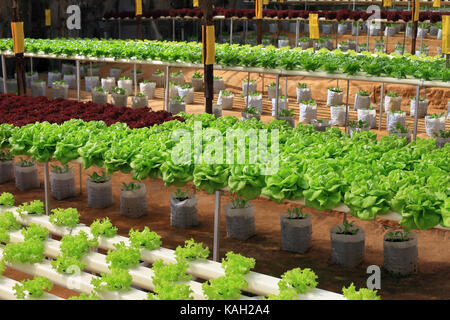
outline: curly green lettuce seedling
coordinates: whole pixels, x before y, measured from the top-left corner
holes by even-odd
[[[49,221],[53,224],[60,227],[64,226],[72,228],[74,228],[78,225],[80,216],[76,208],[69,208],[67,209],[53,209],[52,212],[53,214],[49,216]]]
[[[109,274],[101,273],[100,278],[93,278],[90,283],[94,286],[94,290],[97,292],[108,290],[109,291],[129,291],[132,283],[132,277],[126,269],[112,269],[112,272]]]
[[[186,284],[166,283],[163,287],[159,286],[155,286],[154,293],[148,293],[147,300],[170,300],[174,301],[177,300],[181,301],[188,300],[193,300],[193,297],[191,295],[193,291],[191,290],[190,286]]]
[[[295,289],[291,288],[287,288],[287,289],[280,291],[281,292],[277,295],[271,294],[266,298],[265,297],[261,300],[299,300],[298,294],[297,293]]]
[[[151,251],[159,249],[162,244],[161,237],[156,233],[152,231],[146,226],[142,232],[132,229],[130,230],[129,235],[129,239],[131,246],[135,247],[139,249],[146,249]]]
[[[95,236],[94,237],[98,238],[99,236],[107,238],[111,238],[115,236],[116,236],[118,230],[117,227],[113,226],[113,225],[108,217],[102,220],[98,219],[93,222],[90,227],[91,234]]]
[[[44,295],[44,291],[49,291],[53,289],[53,284],[50,280],[45,277],[35,277],[34,279],[21,281],[20,284],[16,284],[13,288],[15,295],[17,299],[27,299],[31,298],[34,299],[42,297]]]
[[[124,242],[117,243],[119,244],[114,244],[115,250],[109,250],[106,257],[106,261],[109,265],[109,269],[117,269],[115,268],[127,269],[136,267],[139,263],[141,257],[139,249],[132,247],[127,247]]]
[[[242,275],[237,274],[234,274],[212,279],[202,284],[202,288],[204,293],[209,300],[239,300],[241,295],[241,288],[246,290],[248,283],[244,279]]]
[[[288,271],[281,276],[282,280],[280,280],[278,284],[280,292],[291,288],[295,289],[298,294],[303,294],[315,288],[318,284],[316,280],[318,277],[312,270],[308,268],[303,269],[303,270],[299,268],[295,268],[295,269]]]
[[[10,237],[8,231],[2,228],[0,228],[0,243],[7,243],[5,244],[9,243],[10,239]]]
[[[32,264],[42,262],[44,259],[44,246],[41,240],[34,239],[23,242],[13,243],[7,244],[4,249],[3,254],[3,258],[5,262],[18,263],[25,263]]]
[[[196,243],[193,238],[189,240],[185,241],[185,243],[184,247],[178,246],[175,251],[175,256],[177,260],[177,261],[181,261],[185,260],[192,261],[196,259],[202,258],[207,259],[210,253],[210,252],[208,247],[203,248],[203,243]]]
[[[225,274],[228,275],[236,274],[243,275],[248,274],[250,270],[254,268],[255,264],[255,259],[245,257],[239,254],[236,254],[232,252],[228,252],[226,255],[226,259],[222,259],[222,267],[225,271]]]
[[[33,240],[45,241],[47,239],[50,232],[47,228],[41,226],[34,223],[32,223],[26,228],[22,229],[21,233],[24,237],[24,241]]]
[[[24,203],[18,207],[18,212],[20,216],[24,216],[26,214],[38,216],[40,216],[44,214],[44,204],[43,202],[39,200],[35,200],[28,203]]]
[[[345,298],[349,300],[381,300],[381,296],[377,296],[377,290],[375,290],[364,288],[359,289],[361,290],[356,291],[356,289],[353,283],[351,283],[351,285],[347,288],[343,287],[342,291]]]
[[[6,266],[3,260],[4,259],[0,260],[0,277],[1,277],[6,268]]]
[[[14,206],[15,202],[15,199],[13,194],[7,192],[3,192],[0,196],[0,206],[6,207],[10,207]]]
[[[21,226],[20,222],[17,221],[13,213],[8,211],[0,215],[0,228],[10,231],[17,230],[21,228]]]
[[[154,271],[154,275],[152,278],[154,285],[163,287],[165,283],[169,282],[190,281],[192,276],[185,273],[189,267],[188,263],[186,261],[180,262],[173,264],[166,264],[161,260],[157,260],[153,265],[152,270]]]

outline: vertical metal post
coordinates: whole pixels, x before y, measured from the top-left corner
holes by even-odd
[[[34,58],[30,57],[30,69],[32,75],[33,73],[33,68],[34,70],[33,66],[34,68],[33,63],[33,59]]]
[[[413,137],[414,141],[416,140],[417,136],[418,118],[418,114],[420,99],[420,85],[418,85],[416,89],[416,105],[414,117],[414,122]]]
[[[166,66],[165,77],[165,92],[164,109],[165,111],[169,111],[170,113],[169,102],[169,75],[170,69],[169,65]]]
[[[119,38],[120,40],[122,38],[121,23],[121,19],[119,19],[118,24]]]
[[[224,42],[223,37],[223,19],[220,19],[220,36],[219,34],[220,43],[223,43]]]
[[[280,83],[279,85],[280,76],[278,73],[276,76],[276,98],[275,111],[276,117],[278,116],[279,102],[279,87]]]
[[[358,48],[359,40],[359,22],[360,21],[356,22],[356,29],[357,27],[356,32],[356,38],[355,40],[356,44],[356,48]]]
[[[4,92],[6,95],[7,91],[7,77],[6,66],[5,57],[2,53],[1,58],[2,70],[3,84]]]
[[[351,80],[347,79],[347,85],[346,102],[346,108],[345,125],[345,132],[348,133],[348,129],[349,107],[349,97],[350,81]]]
[[[220,220],[221,198],[221,191],[216,191],[215,198],[215,203],[214,224],[214,233],[213,254],[213,260],[217,262],[219,262],[219,253],[220,247],[219,249],[220,244],[219,243],[220,224]]]
[[[379,118],[379,125],[378,130],[381,131],[382,125],[383,109],[384,91],[384,81],[381,86],[380,99]]]
[[[250,72],[248,72],[247,85],[247,90],[246,94],[247,92],[246,99],[246,107],[249,107],[249,103],[250,87]]]
[[[370,21],[372,20],[368,20],[366,24],[367,26],[367,31],[366,29],[367,37],[366,41],[367,47],[367,51],[370,51],[370,43],[369,39],[370,33],[370,25],[369,21]]]
[[[248,26],[248,20],[245,20],[244,23],[245,27],[244,28],[244,44],[248,43],[247,42]]]
[[[80,79],[80,61],[78,60],[76,60],[76,72],[77,90],[77,101],[79,101],[81,100],[81,96]]]
[[[424,33],[423,31],[424,27],[424,23],[422,23],[422,31],[420,41],[420,51],[422,54],[423,38],[423,33]]]
[[[233,20],[231,17],[230,22],[230,46],[233,42],[233,26],[234,28],[233,23],[234,25]]]
[[[46,215],[49,215],[50,209],[49,187],[49,169],[48,162],[45,162],[44,165],[44,184],[45,202],[45,209]]]
[[[175,36],[176,31],[175,33],[176,22],[174,18],[172,20],[172,38],[174,42],[176,37]]]
[[[296,38],[295,47],[298,47],[299,39],[300,25],[300,21],[297,17],[296,22]]]
[[[185,35],[184,22],[182,22],[181,25],[181,41],[185,41]]]
[[[82,189],[82,165],[80,162],[79,167],[79,179],[80,195],[84,194],[83,193]]]
[[[262,89],[261,93],[262,91],[262,96],[264,96],[265,81],[265,75],[263,72],[262,77]]]
[[[406,36],[408,24],[408,22],[405,22],[405,28],[403,40],[402,55],[405,53],[406,40]]]
[[[135,63],[134,65],[134,78],[135,92],[135,96],[138,92],[137,79],[137,67]]]

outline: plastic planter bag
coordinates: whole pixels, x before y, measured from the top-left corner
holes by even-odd
[[[69,87],[69,89],[73,90],[77,88],[76,76],[72,74],[65,74],[63,77],[63,79]]]
[[[189,194],[187,199],[183,201],[180,201],[175,198],[175,194],[170,194],[170,209],[171,207],[170,220],[171,226],[178,228],[187,229],[198,225],[197,202],[197,196]]]
[[[111,96],[111,102],[113,105],[118,107],[127,106],[127,103],[128,97],[129,96],[120,94],[112,93]]]
[[[112,205],[113,203],[112,184],[111,180],[103,183],[97,183],[93,182],[89,177],[86,181],[88,198],[88,206],[91,208],[96,208],[101,209],[106,208]]]
[[[418,258],[417,235],[411,231],[408,236],[408,241],[392,242],[394,241],[387,241],[388,236],[387,233],[384,237],[383,246],[383,250],[384,262],[383,267],[389,272],[398,275],[405,275],[412,274],[417,272],[418,264]]]
[[[262,106],[263,108],[262,101],[262,95],[259,95],[255,96],[249,95],[248,98],[248,107],[255,107],[261,114],[262,112]]]
[[[108,93],[106,92],[101,92],[94,90],[91,91],[92,97],[92,102],[97,104],[104,105],[108,103]]]
[[[296,90],[297,96],[297,103],[301,103],[303,101],[307,101],[312,100],[311,88],[298,88],[297,86]]]
[[[246,96],[251,92],[253,92],[257,91],[257,83],[255,82],[249,82],[244,81],[243,83],[242,81],[242,87],[243,95]]]
[[[93,87],[97,87],[99,84],[99,77],[97,76],[87,76],[89,77],[85,77],[85,90],[90,92]]]
[[[48,88],[52,88],[52,86],[53,82],[61,80],[62,74],[58,72],[48,72]]]
[[[340,106],[331,106],[330,109],[331,116],[330,117],[331,119],[330,124],[333,126],[345,126],[346,116],[346,107],[342,105]]]
[[[50,171],[50,177],[51,193],[53,197],[57,200],[62,200],[76,196],[76,191],[74,173],[72,169],[69,169],[69,171],[65,173],[57,173],[53,171]]]
[[[120,215],[130,218],[139,218],[148,214],[146,196],[146,187],[144,184],[138,183],[142,187],[137,190],[129,191],[121,190],[120,201]]]
[[[317,105],[308,105],[300,103],[300,111],[299,122],[305,123],[307,124],[311,124],[312,120],[316,119],[317,117]]]
[[[14,164],[12,160],[10,161],[0,161],[0,184],[3,184],[13,180],[14,178]]]
[[[304,219],[289,219],[289,214],[285,214],[280,217],[281,230],[282,242],[282,250],[291,252],[302,253],[300,254],[306,253],[311,246],[312,230],[312,221],[310,216]]]
[[[194,101],[194,90],[195,89],[191,88],[184,89],[180,87],[178,89],[178,95],[183,98],[184,98],[183,101],[187,104],[192,104]]]
[[[419,101],[419,106],[420,107],[416,108],[417,103],[416,99],[412,100],[411,99],[410,108],[410,116],[415,116],[416,109],[418,109],[418,118],[423,118],[426,116],[428,108],[428,103],[429,103],[428,99],[422,100],[424,101]]]
[[[342,105],[343,101],[343,92],[336,92],[329,90],[328,89],[327,100],[327,106],[331,106]]]
[[[396,111],[401,110],[401,107],[402,97],[391,97],[386,95],[385,98],[384,104],[385,112]]]
[[[341,228],[343,228],[343,225],[339,225],[334,227],[330,230],[331,240],[331,261],[336,264],[348,267],[355,267],[361,263],[364,258],[365,234],[364,230],[360,227],[356,227],[359,231],[355,235],[339,234],[338,233]]]
[[[144,95],[145,96],[133,96],[132,99],[132,108],[135,109],[148,108],[148,97]]]
[[[231,237],[239,240],[244,241],[248,239],[256,234],[255,225],[255,219],[254,208],[251,203],[247,203],[246,208],[237,208],[233,209],[231,202],[225,206],[225,210],[226,224],[227,235]]]
[[[31,97],[47,96],[46,95],[47,86],[45,81],[33,81],[31,84]]]
[[[140,83],[140,92],[146,96],[149,98],[147,99],[153,99],[155,95],[156,82],[148,82],[146,83]]]
[[[445,131],[445,118],[444,116],[436,118],[432,118],[431,116],[426,116],[425,119],[425,126],[427,135],[432,138],[436,138],[435,137],[434,133],[439,133],[441,130]]]
[[[364,109],[370,107],[371,98],[369,94],[369,96],[362,96],[357,93],[355,96],[355,100],[354,107],[355,110]]]
[[[30,167],[21,167],[17,162],[15,165],[15,180],[16,188],[22,191],[25,191],[38,188],[40,187],[40,183],[38,173],[38,169],[36,164]]]
[[[119,79],[122,73],[122,72],[121,68],[112,68],[111,67],[109,76],[115,79],[116,82]]]
[[[175,115],[181,112],[185,112],[186,110],[186,105],[185,103],[173,102],[171,101],[169,105],[170,109],[169,112]]]
[[[112,88],[115,87],[116,82],[115,78],[111,77],[107,77],[109,78],[102,78],[101,81],[102,86],[106,91],[111,92]]]
[[[273,98],[272,101],[272,116],[275,117],[276,117],[281,110],[285,110],[288,109],[288,99],[278,99],[278,111],[277,113],[276,106],[276,98]]]
[[[219,91],[225,90],[225,84],[223,79],[214,79],[213,82],[213,88],[214,94],[218,94],[221,92]],[[203,83],[202,81],[202,85],[203,87]]]
[[[222,105],[222,109],[225,110],[232,110],[233,106],[234,94],[232,94],[229,96],[223,96],[221,91],[219,94],[218,100],[218,104]]]
[[[133,81],[131,80],[118,80],[118,87],[124,89],[125,91],[127,96],[128,96],[132,95],[133,91]]]
[[[368,125],[370,129],[376,128],[376,110],[374,109],[358,109],[357,111],[358,121],[360,120],[365,121]]]
[[[55,99],[59,98],[63,99],[67,99],[68,98],[68,94],[69,86],[66,84],[56,84],[54,83],[52,87],[52,98]]]
[[[406,114],[405,112],[401,112],[401,113],[396,112],[394,113],[391,112],[387,113],[387,129],[389,133],[394,132],[396,129],[397,123],[399,123],[404,127],[406,123]]]

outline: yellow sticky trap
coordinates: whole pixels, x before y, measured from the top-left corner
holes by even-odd
[[[203,52],[203,64],[208,65],[214,65],[215,61],[215,30],[214,26],[202,26],[202,30]]]
[[[262,19],[263,17],[263,1],[261,0],[256,0],[255,3],[255,13],[256,19]]]
[[[441,6],[441,0],[434,0],[433,3],[433,7],[438,8],[442,7]]]
[[[442,53],[446,54],[450,54],[450,15],[443,15],[442,18]]]
[[[135,4],[136,14],[134,15],[138,16],[141,16],[143,14],[142,9],[142,0],[135,0]]]
[[[24,35],[23,22],[12,22],[11,25],[12,31],[12,35],[14,51],[16,54],[23,53],[24,53]]]
[[[269,5],[269,0],[263,0],[263,5]]]
[[[199,0],[193,0],[193,7],[199,7]]]
[[[413,11],[414,9],[413,14],[413,21],[419,21],[420,4],[420,1],[418,0],[414,0],[415,5],[414,6]]]
[[[392,7],[392,0],[383,0],[383,6],[386,7]]]
[[[318,14],[309,14],[309,25],[310,35],[310,39],[319,39],[319,27],[318,18]]]
[[[51,26],[51,10],[49,9],[45,9],[45,26],[47,27]]]

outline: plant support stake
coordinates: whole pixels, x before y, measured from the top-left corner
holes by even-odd
[[[165,93],[164,106],[164,110],[166,111],[170,111],[169,104],[169,75],[170,69],[169,65],[166,66],[165,75],[165,88],[164,95]]]
[[[414,141],[415,141],[417,137],[418,119],[418,114],[420,99],[420,85],[418,85],[416,89],[416,104],[414,118],[414,124],[413,137]]]
[[[44,165],[44,185],[45,203],[45,209],[46,215],[49,215],[50,209],[49,187],[49,169],[48,162],[45,162]]]
[[[379,121],[379,125],[378,130],[381,131],[382,125],[383,108],[384,90],[384,83],[382,83],[380,93],[380,104],[379,113],[380,113],[379,117],[380,117]]]
[[[221,196],[221,191],[216,191],[215,198],[215,204],[214,225],[214,233],[213,254],[213,260],[217,262],[219,262],[219,246],[220,220]]]
[[[80,61],[78,60],[76,60],[76,73],[77,91],[77,101],[80,101],[81,99],[81,95],[80,78]]]
[[[350,81],[351,80],[347,79],[347,85],[346,102],[346,107],[345,124],[345,130],[347,134],[348,132],[348,127],[349,109],[349,97]]]
[[[7,91],[7,79],[6,66],[5,57],[2,53],[1,58],[2,70],[3,84],[4,92],[6,95]]]

